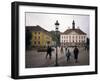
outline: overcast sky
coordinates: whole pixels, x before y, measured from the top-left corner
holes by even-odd
[[[57,14],[43,13],[33,13],[35,12],[31,13],[27,12],[25,14],[26,19],[25,22],[26,22],[25,25],[28,26],[34,26],[39,25],[43,28],[49,31],[54,30],[55,30],[55,23],[57,19],[60,25],[59,26],[59,31],[62,32],[64,32],[67,28],[68,30],[68,27],[72,28],[72,22],[74,19],[75,23],[75,28],[79,27],[80,29],[86,33],[87,33],[88,38],[89,36],[89,21],[90,23],[89,19],[89,15],[80,15],[66,14]]]

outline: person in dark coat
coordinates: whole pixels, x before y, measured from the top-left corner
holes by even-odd
[[[68,52],[66,47],[66,52],[67,62],[71,60],[70,59],[71,53],[69,49],[68,48]]]
[[[74,57],[76,64],[78,62],[78,58],[79,50],[77,47],[76,45],[73,52],[74,52]]]
[[[51,46],[49,46],[47,47],[47,51],[46,58],[47,58],[49,54],[49,58],[51,59],[52,53],[51,54],[52,50]]]

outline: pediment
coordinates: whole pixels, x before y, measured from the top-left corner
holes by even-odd
[[[68,34],[70,35],[79,35],[77,32],[73,31]]]

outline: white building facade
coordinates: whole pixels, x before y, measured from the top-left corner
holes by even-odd
[[[75,23],[73,19],[72,28],[73,29],[68,29],[64,32],[60,34],[60,40],[61,46],[84,46],[86,42],[86,33],[84,33],[81,29],[77,28],[75,30]]]

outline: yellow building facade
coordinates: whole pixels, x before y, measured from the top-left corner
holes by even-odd
[[[33,47],[38,46],[44,47],[52,44],[52,37],[50,33],[48,31],[37,25],[38,26],[26,26],[26,30],[30,31],[32,35],[31,42],[31,44]]]
[[[37,31],[33,32],[32,33],[32,46],[38,46],[45,47],[43,46],[51,45],[52,41],[52,39],[50,35],[49,36],[46,32],[40,31],[35,32]]]

